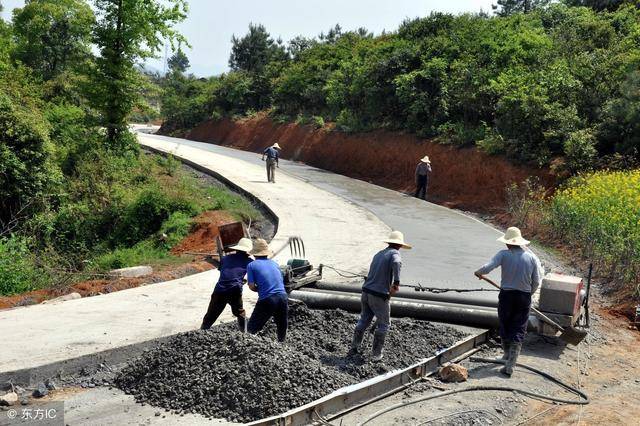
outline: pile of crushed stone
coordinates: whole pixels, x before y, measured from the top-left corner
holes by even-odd
[[[385,347],[383,363],[373,363],[368,360],[372,336],[367,336],[363,345],[363,355],[346,358],[357,316],[340,310],[313,311],[300,304],[291,304],[289,328],[286,344],[280,344],[275,341],[275,326],[271,324],[257,336],[241,334],[233,324],[220,325],[205,331],[199,330],[180,334],[155,348],[146,352],[123,368],[114,381],[116,386],[135,397],[138,402],[164,408],[177,413],[198,413],[205,416],[239,422],[248,422],[282,413],[322,397],[337,389],[383,373],[390,370],[406,367],[447,347],[464,337],[460,331],[444,325],[409,319],[394,319]]]

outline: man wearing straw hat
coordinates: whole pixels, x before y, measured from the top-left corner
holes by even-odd
[[[271,146],[265,149],[262,156],[262,161],[265,161],[265,155],[266,157],[266,165],[268,182],[275,183],[275,168],[278,167],[279,169],[279,155],[278,151],[282,149],[277,142]]]
[[[420,161],[416,168],[415,175],[416,184],[416,188],[415,197],[420,199],[426,200],[428,186],[429,180],[429,176],[432,170],[430,161],[428,156],[424,156]]]
[[[375,255],[371,263],[368,275],[363,285],[361,299],[361,315],[355,329],[351,347],[348,356],[352,356],[358,353],[366,330],[370,325],[374,317],[376,318],[376,328],[372,348],[372,361],[381,361],[385,339],[390,325],[390,298],[399,290],[400,282],[401,262],[400,248],[411,249],[410,245],[406,244],[402,233],[394,230],[384,242],[389,245]]]
[[[247,277],[249,289],[258,293],[258,299],[248,323],[247,330],[250,334],[255,334],[262,330],[269,319],[274,318],[276,325],[278,342],[285,341],[288,324],[288,297],[284,285],[283,276],[277,263],[268,258],[272,253],[265,239],[257,239],[254,243],[252,253],[256,259],[247,267]]]
[[[233,315],[237,317],[238,325],[241,331],[245,331],[245,312],[243,308],[242,292],[244,283],[244,277],[247,271],[248,266],[252,260],[248,254],[252,249],[252,243],[250,239],[246,238],[242,238],[236,245],[231,247],[235,253],[222,257],[219,263],[218,268],[220,272],[220,276],[212,294],[208,308],[202,322],[201,329],[208,329],[212,326],[228,304],[231,308]]]
[[[527,327],[532,296],[540,285],[542,280],[541,262],[536,255],[525,247],[530,242],[523,238],[520,230],[516,227],[510,227],[497,241],[506,244],[507,248],[500,251],[486,264],[476,271],[475,275],[480,279],[499,266],[501,267],[501,287],[498,306],[499,330],[504,353],[502,359],[505,360],[505,366],[499,371],[509,377],[511,376],[521,350]]]

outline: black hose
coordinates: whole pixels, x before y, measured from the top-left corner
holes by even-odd
[[[589,397],[583,392],[561,381],[555,377],[547,373],[532,367],[518,363],[515,365],[538,374],[548,379],[581,398],[580,400],[572,400],[554,397],[522,389],[505,386],[474,386],[458,389],[446,391],[438,394],[424,396],[404,402],[392,405],[376,412],[359,424],[359,426],[363,426],[380,416],[389,412],[406,406],[425,401],[455,394],[476,391],[493,391],[514,392],[535,398],[546,400],[552,402],[575,405],[585,405],[589,404]],[[505,360],[498,360],[472,357],[469,361],[476,362],[482,362],[498,364],[504,364]]]

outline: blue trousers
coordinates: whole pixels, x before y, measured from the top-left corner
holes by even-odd
[[[288,298],[286,294],[276,294],[257,301],[247,326],[247,331],[252,334],[255,334],[262,330],[269,319],[273,317],[276,324],[278,341],[282,342],[285,341],[288,324]]]
[[[526,292],[515,290],[501,290],[499,294],[498,312],[499,320],[499,331],[502,341],[509,343],[522,343],[526,333],[531,303],[531,294]]]

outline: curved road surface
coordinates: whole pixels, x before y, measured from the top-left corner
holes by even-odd
[[[403,231],[408,242],[414,246],[412,250],[403,251],[403,266],[402,281],[407,284],[418,283],[428,286],[444,288],[492,288],[485,283],[480,282],[473,276],[473,272],[504,246],[495,241],[502,234],[483,222],[454,210],[419,200],[413,197],[372,184],[291,161],[280,160],[280,168],[276,172],[276,187],[286,186],[287,178],[293,177],[338,196],[370,212],[391,228]],[[211,144],[156,135],[140,134],[139,139],[142,144],[182,157],[188,152],[190,157],[211,153],[232,161],[240,160],[261,168],[257,183],[254,176],[244,178],[250,184],[266,184],[266,174],[260,154],[243,151]],[[358,257],[359,263],[354,266],[358,273],[366,273],[370,256],[360,256],[362,252],[373,253],[371,247],[355,243],[353,249],[348,252],[335,253],[339,259]],[[335,211],[339,206],[301,206],[307,215],[313,215],[319,212]],[[356,222],[350,224],[358,235],[369,235],[375,232],[367,223]],[[325,238],[332,238],[337,235],[347,237],[334,227],[321,230]],[[497,297],[495,293],[476,293],[472,296],[489,299]],[[309,239],[307,235],[302,234],[306,243]],[[384,245],[376,244],[375,249],[380,249]],[[321,262],[331,264],[325,257]],[[379,240],[384,235],[376,235]],[[353,238],[351,232],[347,238]]]

